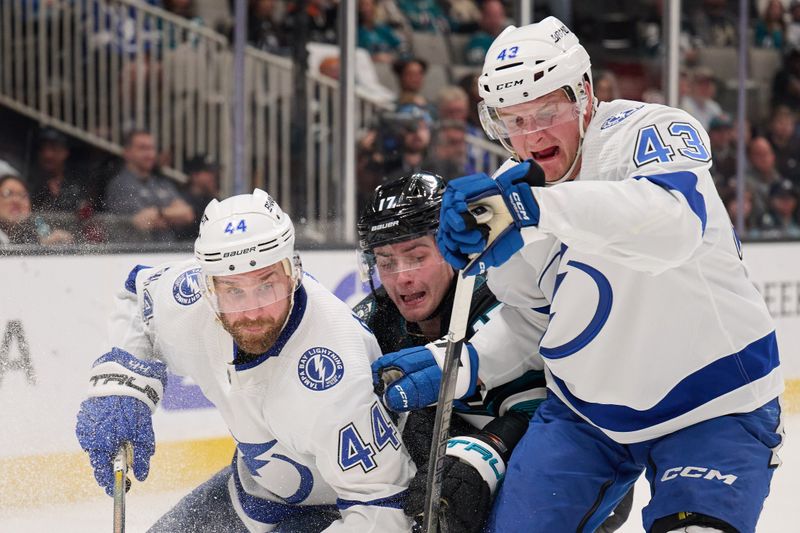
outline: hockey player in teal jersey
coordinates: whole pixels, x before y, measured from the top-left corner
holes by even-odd
[[[441,177],[422,172],[398,178],[377,187],[359,222],[361,268],[368,281],[377,273],[382,284],[353,309],[372,329],[385,355],[373,364],[374,379],[388,407],[396,412],[412,410],[405,425],[403,440],[418,468],[405,508],[410,516],[419,516],[423,511],[428,461],[432,438],[434,407],[423,408],[436,401],[443,349],[442,339],[448,330],[456,280],[454,269],[443,260],[434,243],[444,186]],[[451,428],[452,444],[446,457],[443,487],[447,523],[450,530],[468,533],[480,531],[490,509],[493,492],[516,443],[527,428],[530,417],[546,394],[541,360],[534,357],[539,336],[547,325],[547,313],[531,309],[504,308],[490,291],[483,277],[479,276],[474,290],[468,323],[467,340],[482,328],[521,328],[533,336],[525,340],[530,352],[515,362],[506,361],[503,367],[493,366],[490,360],[476,361],[476,349],[469,344],[462,362],[470,369],[470,380],[462,380]],[[603,531],[612,531],[625,521],[633,494],[603,526]],[[506,380],[504,376],[520,372],[520,377]],[[497,468],[486,468],[493,459]]]

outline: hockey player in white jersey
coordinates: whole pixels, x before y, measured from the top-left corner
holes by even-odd
[[[124,441],[133,444],[133,474],[142,481],[147,475],[155,444],[150,416],[163,393],[167,367],[176,374],[191,377],[219,410],[237,444],[232,464],[186,498],[150,531],[232,532],[237,531],[409,532],[412,524],[402,511],[402,501],[415,470],[396,428],[373,391],[370,364],[381,352],[372,334],[347,306],[302,270],[294,249],[293,223],[266,192],[256,189],[253,193],[210,202],[203,216],[194,259],[134,269],[120,293],[111,326],[111,350],[96,361],[89,378],[89,398],[81,404],[76,432],[82,447],[89,453],[97,482],[109,492],[113,486],[111,458]]]
[[[502,143],[513,155],[492,178],[482,173],[450,181],[444,196],[437,242],[449,263],[471,275],[488,268],[488,285],[501,302],[522,307],[536,307],[549,300],[550,322],[540,347],[550,392],[512,456],[489,523],[490,531],[593,531],[643,471],[650,482],[651,500],[642,513],[646,531],[754,532],[778,460],[775,454],[782,441],[778,397],[783,388],[774,325],[741,260],[740,245],[708,171],[712,164],[707,133],[693,117],[670,107],[623,100],[597,105],[592,93],[590,58],[573,33],[554,17],[536,24],[504,30],[489,49],[479,82],[481,97],[480,113],[485,132]],[[476,227],[471,212],[490,208],[495,215],[487,225]],[[493,349],[485,339],[480,343],[485,354]]]

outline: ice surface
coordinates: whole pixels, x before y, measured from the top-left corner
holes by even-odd
[[[45,531],[57,531],[61,533],[105,533],[111,530],[113,505],[112,499],[103,495],[95,500],[82,503],[31,508],[0,509],[0,533],[33,533]],[[800,507],[797,496],[800,484],[800,436],[800,414],[791,414],[785,418],[787,438],[780,454],[784,464],[777,470],[773,479],[771,495],[766,502],[757,531],[759,533],[781,533],[800,531]],[[191,489],[153,494],[137,494],[135,487],[128,495],[126,529],[130,533],[144,532],[159,517]],[[648,485],[642,477],[637,484],[633,511],[629,520],[619,531],[623,533],[642,532],[640,511],[648,497]],[[98,495],[102,493],[98,486]]]

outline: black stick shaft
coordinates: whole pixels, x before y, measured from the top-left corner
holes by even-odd
[[[469,313],[475,280],[474,276],[464,278],[459,271],[451,316],[447,345],[443,367],[433,431],[433,441],[430,453],[425,506],[424,529],[426,533],[436,533],[439,529],[439,519],[443,461],[449,436],[449,428],[456,385],[460,357],[466,332]]]

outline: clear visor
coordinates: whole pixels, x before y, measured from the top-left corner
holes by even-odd
[[[292,275],[289,260],[285,259],[280,262],[264,268],[243,274],[224,276],[203,276],[204,290],[212,307],[219,315],[244,312],[269,306],[286,299],[290,297],[298,285],[296,277]]]
[[[534,101],[503,108],[498,108],[486,105],[485,101],[481,101],[478,106],[480,120],[484,129],[492,140],[501,140],[533,133],[575,120],[579,117],[580,111],[579,104],[575,102],[540,102]]]
[[[379,278],[383,279],[403,273],[425,268],[435,267],[442,264],[444,260],[436,245],[434,233],[424,233],[399,242],[376,243],[369,251],[362,251],[358,252],[359,266],[363,281],[368,281],[371,275],[377,272]]]

